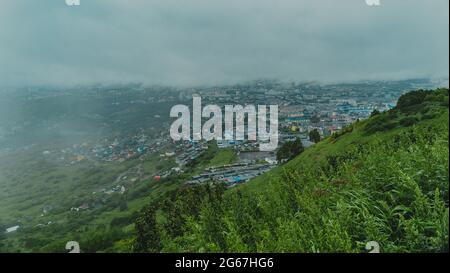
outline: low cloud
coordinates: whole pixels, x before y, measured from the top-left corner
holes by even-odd
[[[185,86],[231,83],[261,78],[277,78],[288,80],[348,81],[366,79],[396,79],[412,77],[436,77],[448,75],[449,43],[448,0],[383,0],[380,7],[368,7],[364,0],[337,1],[333,0],[158,0],[82,0],[79,7],[67,7],[64,0],[41,1],[27,0],[1,0],[0,8],[0,85],[50,84],[65,85],[112,82],[138,82]]]

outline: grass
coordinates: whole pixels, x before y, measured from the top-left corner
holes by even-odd
[[[236,162],[237,162],[237,156],[235,150],[232,148],[226,148],[224,149],[220,149],[216,155],[207,163],[207,167],[219,166],[223,165],[232,164]]]
[[[197,162],[192,170],[193,174],[197,175],[203,172],[206,168],[236,163],[238,161],[238,157],[234,149],[232,148],[219,149],[215,143],[211,143],[208,148],[205,154],[197,160]]]

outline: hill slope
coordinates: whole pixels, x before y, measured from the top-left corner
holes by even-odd
[[[431,91],[413,91],[401,97],[396,108],[384,113],[375,113],[370,119],[356,123],[306,150],[298,157],[249,183],[225,192],[222,186],[203,186],[182,188],[169,200],[162,204],[153,204],[147,207],[136,223],[137,236],[134,246],[135,251],[150,252],[363,252],[368,241],[378,241],[382,252],[433,252],[448,251],[449,218],[448,151],[448,88]]]

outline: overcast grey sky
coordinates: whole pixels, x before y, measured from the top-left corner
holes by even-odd
[[[371,79],[396,79],[414,77],[433,77],[448,76],[449,58],[449,0],[381,0],[380,7],[368,7],[364,0],[133,0],[82,0],[79,7],[67,7],[64,0],[0,0],[0,85],[51,84],[76,84],[122,82],[137,82],[187,86],[194,85],[232,83],[260,78],[276,78],[299,81],[317,80],[326,82]]]

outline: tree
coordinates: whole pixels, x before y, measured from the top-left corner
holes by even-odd
[[[370,117],[376,116],[380,114],[379,110],[375,109],[374,109],[371,114],[370,116],[372,116]]]
[[[287,160],[291,160],[292,159],[304,151],[304,148],[300,139],[298,138],[297,138],[293,141],[289,141],[283,144],[277,152],[277,160],[280,162]]]
[[[293,158],[298,155],[302,152],[303,152],[304,148],[300,139],[298,138],[296,138],[293,142],[291,146],[291,158]]]
[[[403,110],[407,109],[409,107],[420,104],[424,101],[426,96],[429,92],[428,92],[424,90],[419,90],[410,92],[404,94],[398,99],[397,106],[398,109]]]
[[[313,130],[309,132],[309,137],[310,141],[315,142],[313,143],[318,143],[320,141],[321,137],[319,131],[316,129]]]
[[[319,123],[320,121],[320,117],[316,115],[314,116],[312,116],[310,120],[312,124],[313,123]]]
[[[133,249],[137,252],[146,252],[155,253],[159,252],[161,248],[160,241],[160,234],[159,234],[156,222],[156,213],[157,209],[153,204],[144,209],[142,216],[138,218],[135,224],[137,234],[136,241]]]

